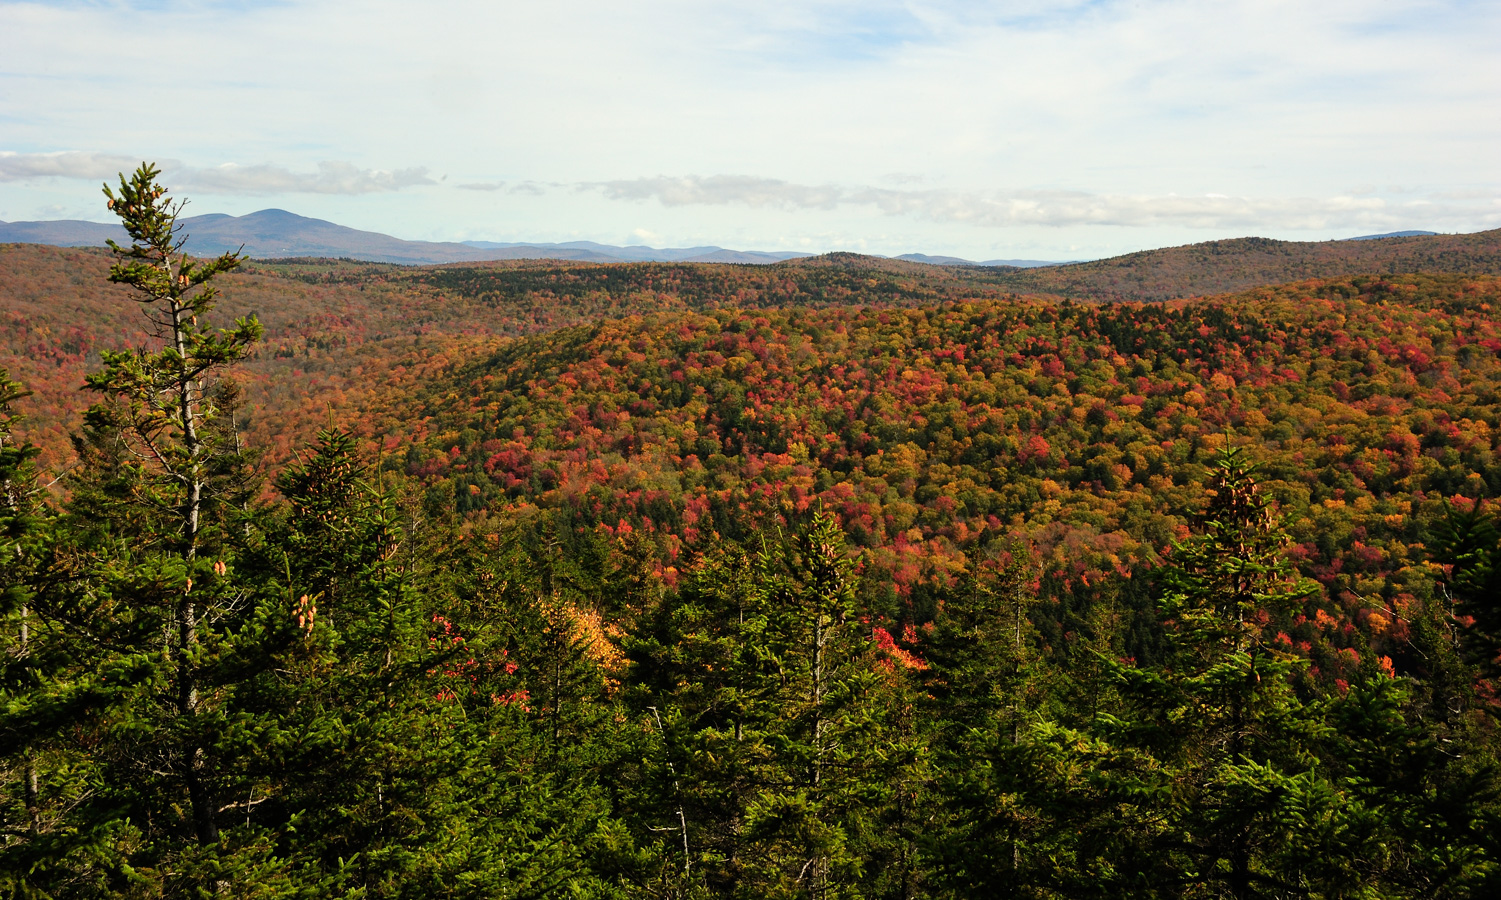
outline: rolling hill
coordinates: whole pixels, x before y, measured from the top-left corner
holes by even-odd
[[[642,262],[611,265],[518,260],[460,263],[431,267],[309,259],[254,263],[225,283],[224,314],[256,313],[267,326],[266,339],[242,373],[255,411],[248,425],[256,441],[271,450],[270,462],[285,459],[333,408],[365,409],[382,395],[409,393],[429,366],[444,365],[503,339],[604,319],[680,311],[876,306],[908,308],[1026,294],[1108,301],[1153,299],[1219,293],[1306,278],[1342,278],[1353,272],[1425,271],[1492,274],[1501,272],[1501,231],[1474,234],[1390,238],[1378,241],[1301,244],[1248,239],[1154,251],[1092,263],[1027,270],[929,264],[842,253],[755,266]],[[0,244],[0,362],[34,391],[30,429],[53,470],[65,465],[70,452],[67,434],[88,399],[78,391],[85,373],[97,366],[100,349],[121,349],[147,340],[140,310],[106,280],[109,254],[98,250]]]
[[[1366,273],[1501,273],[1501,229],[1470,234],[1393,236],[1375,240],[1292,242],[1253,237],[1208,242],[1141,252],[1096,261],[1017,270],[1003,268],[991,270],[986,282],[1012,292],[1051,294],[1098,301],[1155,301],[1232,292],[1308,278],[1334,278]]]

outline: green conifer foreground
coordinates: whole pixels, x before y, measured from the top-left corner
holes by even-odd
[[[1074,726],[1041,721],[1021,756],[1034,788],[1018,790],[1040,817],[1043,857],[1033,872],[1042,896],[1220,897],[1237,898],[1482,896],[1492,880],[1494,840],[1484,828],[1494,815],[1495,773],[1481,745],[1441,747],[1437,723],[1412,701],[1411,686],[1366,660],[1359,679],[1330,694],[1319,694],[1306,676],[1308,663],[1278,643],[1274,624],[1301,610],[1314,588],[1300,581],[1282,553],[1287,541],[1241,450],[1226,449],[1214,463],[1202,533],[1176,547],[1159,602],[1169,629],[1169,652],[1160,663],[1142,667],[1110,659],[1106,672],[1112,699],[1101,711]]]

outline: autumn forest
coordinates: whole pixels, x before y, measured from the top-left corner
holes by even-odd
[[[1501,520],[1501,231],[1303,245],[1244,238],[1043,269],[941,266],[840,254],[759,265],[523,261],[418,267],[324,259],[192,259],[177,253],[176,204],[146,165],[108,191],[132,244],[94,250],[0,244],[0,892],[16,897],[705,898],[1484,898],[1501,884]]]

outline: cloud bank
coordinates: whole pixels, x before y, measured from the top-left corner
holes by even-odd
[[[317,163],[317,171],[310,173],[301,173],[271,165],[243,166],[228,164],[212,168],[184,169],[179,179],[184,189],[211,194],[253,195],[298,193],[355,195],[397,191],[410,187],[436,184],[424,167],[389,170],[362,169],[348,162],[326,161]]]
[[[298,172],[271,164],[250,165],[226,164],[214,167],[185,166],[170,160],[159,163],[164,178],[172,189],[204,194],[248,196],[287,194],[355,195],[396,191],[409,187],[436,184],[425,167],[390,170],[362,169],[346,161],[320,161],[314,172]],[[141,161],[124,155],[87,151],[64,151],[49,153],[26,153],[0,152],[0,182],[19,182],[42,178],[56,178],[113,181],[119,173],[133,171]]]
[[[64,152],[24,154],[0,151],[0,182],[16,182],[39,178],[70,178],[95,180],[112,179],[119,172],[133,170],[141,161],[120,155],[91,152],[72,151]]]
[[[610,181],[582,186],[601,190],[610,200],[637,200],[656,199],[665,206],[712,205],[741,205],[790,209],[832,209],[849,201],[849,192],[834,185],[817,186],[801,185],[779,180],[741,175],[717,175],[713,176],[660,177]]]
[[[1101,194],[1076,191],[1035,190],[974,192],[940,189],[903,189],[796,184],[782,180],[736,175],[643,178],[592,183],[579,186],[618,201],[656,201],[666,207],[731,205],[789,210],[829,210],[841,207],[868,207],[888,216],[989,228],[1098,226],[1135,227],[1171,226],[1210,229],[1239,227],[1314,230],[1341,227],[1398,226],[1415,218],[1438,224],[1457,220],[1501,223],[1501,196],[1484,191],[1440,195],[1399,202],[1378,196],[1352,194],[1329,197],[1251,198],[1213,194],[1197,196]]]

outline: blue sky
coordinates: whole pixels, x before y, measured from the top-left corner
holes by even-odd
[[[1442,2],[1034,2],[696,2],[302,2],[0,2],[0,220],[106,218],[98,182],[144,158],[161,162],[166,183],[193,201],[189,211],[240,214],[271,206],[411,239],[568,240],[813,251],[920,252],[987,258],[1077,259],[1243,234],[1307,240],[1404,229],[1475,232],[1501,223],[1501,4]]]

